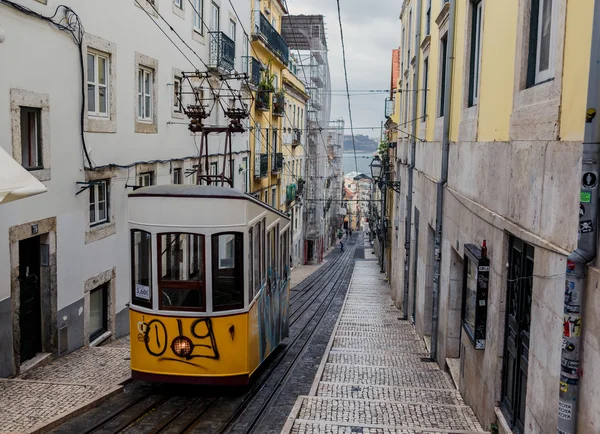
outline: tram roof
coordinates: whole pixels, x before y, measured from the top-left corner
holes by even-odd
[[[287,215],[269,205],[262,202],[250,195],[239,190],[227,187],[199,185],[188,185],[166,184],[164,185],[157,185],[144,187],[140,188],[129,194],[129,197],[168,197],[191,198],[206,198],[247,200],[254,202],[287,219],[290,219]]]

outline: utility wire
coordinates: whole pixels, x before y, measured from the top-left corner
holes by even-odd
[[[358,172],[358,166],[356,156],[355,138],[354,135],[352,114],[349,87],[348,80],[345,49],[345,45],[344,41],[342,21],[341,17],[340,4],[339,0],[336,0],[337,4],[338,17],[339,23],[341,40],[345,81],[347,95],[349,116],[352,139],[353,148],[354,152],[355,160],[356,171]]]

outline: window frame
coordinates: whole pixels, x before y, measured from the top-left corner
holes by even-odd
[[[173,4],[178,8],[183,10],[183,0],[173,0]]]
[[[246,253],[244,247],[244,232],[232,231],[214,233],[210,235],[211,267],[211,312],[224,312],[244,309],[246,306],[244,270],[245,263],[244,256]],[[214,293],[215,289],[216,275],[219,270],[232,269],[235,279],[234,283],[238,292],[241,292],[241,302],[234,304],[223,305],[216,309]],[[233,268],[219,268],[219,242],[215,244],[215,240],[224,235],[234,235],[234,241],[235,245],[234,258],[235,264]]]
[[[147,171],[149,172],[144,172],[140,173],[137,175],[138,181],[138,187],[143,187],[150,186],[154,185],[154,172],[152,171]],[[149,184],[145,185],[143,185],[140,181],[147,178],[148,180],[149,178]]]
[[[154,82],[153,84],[154,74],[154,70],[139,64],[138,69],[138,109],[137,118],[138,122],[153,123],[153,117],[154,113],[153,106],[154,101],[153,92]],[[146,78],[148,78],[149,86],[148,90],[146,91],[145,83]],[[150,99],[148,108],[146,101],[149,96]],[[146,109],[149,109],[149,116],[146,116]],[[142,112],[144,116],[139,115]]]
[[[172,181],[173,185],[181,185],[183,184],[182,169],[183,168],[174,168],[173,171],[173,177]]]
[[[153,235],[149,232],[139,229],[132,229],[130,232],[131,266],[131,304],[135,306],[142,307],[149,309],[152,309],[153,305],[153,259],[152,261],[153,253]],[[149,244],[147,253],[149,257],[148,263],[149,287],[149,301],[136,296],[136,270],[135,266],[136,262],[135,251],[135,236],[136,232],[148,236]]]
[[[440,63],[439,61],[440,69],[439,96],[438,100],[439,104],[438,113],[438,118],[442,118],[445,114],[444,110],[445,98],[445,93],[447,61],[447,47],[448,33],[445,33],[440,39],[440,48],[439,52],[440,58]]]
[[[42,125],[42,108],[25,106],[20,106],[20,110],[19,114],[21,120],[20,124],[21,136],[21,166],[29,171],[41,170],[44,169]],[[36,158],[35,165],[24,164],[24,156],[23,152],[25,148],[23,145],[23,141],[26,136],[24,133],[24,129],[26,126],[29,139],[27,146],[29,160],[31,160],[31,152],[32,148],[31,141],[31,135],[32,129],[30,123],[30,114],[34,114],[35,124],[34,129],[36,138],[35,143]],[[27,125],[23,125],[23,118],[24,114],[27,114]]]
[[[236,21],[230,18],[229,21],[229,36],[235,44],[236,41],[237,35],[237,25]]]
[[[426,56],[423,61],[423,103],[422,112],[423,120],[426,120],[428,104],[428,99],[429,93],[428,89],[429,81],[429,56]]]
[[[208,304],[206,286],[207,282],[206,267],[206,237],[204,234],[188,232],[161,232],[156,234],[157,252],[156,260],[157,270],[158,306],[158,310],[167,311],[206,312]],[[199,270],[204,279],[199,281],[193,280],[183,281],[185,280],[162,280],[162,238],[165,235],[173,235],[178,237],[182,235],[199,236],[202,241],[202,258]],[[165,306],[163,303],[163,287],[171,287],[172,290],[175,285],[176,289],[195,290],[201,291],[202,306],[198,307]]]
[[[481,73],[481,61],[483,37],[483,0],[474,0],[471,5],[471,29],[470,40],[469,82],[468,107],[472,107],[478,104],[479,100]]]
[[[90,219],[89,224],[90,228],[98,226],[110,222],[110,215],[109,211],[110,203],[110,180],[96,180],[98,181],[93,181],[90,187]],[[98,201],[101,186],[105,187],[104,188],[105,219],[98,219],[99,213],[99,205],[102,201]],[[94,207],[93,214],[91,207],[93,202]],[[94,216],[94,221],[91,221],[92,215]]]
[[[221,16],[220,12],[220,7],[217,3],[213,2],[211,2],[211,17],[210,28],[212,32],[219,32],[220,30],[220,22]],[[215,11],[216,13],[216,22],[215,21]],[[215,24],[216,24],[216,28],[215,29]]]
[[[176,113],[182,113],[182,104],[177,96],[178,94],[181,95],[183,82],[182,77],[178,76],[174,76],[173,85],[173,111]]]
[[[556,13],[557,7],[556,0],[535,0],[531,3],[537,3],[537,14],[532,13],[531,20],[531,26],[530,31],[535,39],[535,47],[530,45],[530,51],[535,48],[535,65],[534,69],[535,75],[532,85],[539,84],[554,78],[555,49],[555,39],[557,23]],[[549,1],[551,2],[550,19],[550,26],[548,62],[548,68],[540,72],[540,59],[542,39],[542,27],[544,15],[544,6]],[[532,12],[536,10],[532,7]]]
[[[88,48],[87,54],[88,60],[91,55],[93,58],[94,81],[90,81],[89,62],[88,65],[87,76],[88,94],[87,98],[88,116],[103,118],[110,118],[110,55],[106,53],[102,53],[99,51]],[[104,70],[105,83],[101,85],[98,81],[99,59],[104,59]],[[100,87],[104,87],[105,91],[105,97],[106,111],[102,113],[99,109],[100,105]],[[94,111],[89,111],[89,87],[90,85],[94,86]]]
[[[91,329],[89,332],[89,342],[92,342],[100,337],[109,330],[108,323],[108,299],[109,283],[105,283],[91,290],[89,294],[90,302],[89,313],[91,318],[91,312],[92,308],[91,305],[92,295],[102,290],[101,306],[102,325],[99,329],[92,331]]]
[[[204,30],[203,25],[204,15],[203,11],[204,5],[204,0],[194,0],[193,5],[193,30],[201,35],[204,35]]]

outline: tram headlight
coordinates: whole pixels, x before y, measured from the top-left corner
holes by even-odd
[[[184,336],[178,336],[172,341],[171,348],[176,355],[180,357],[188,357],[192,353],[193,347],[192,341],[188,338]]]

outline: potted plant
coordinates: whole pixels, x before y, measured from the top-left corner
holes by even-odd
[[[259,83],[258,87],[256,103],[257,103],[257,108],[261,110],[268,110],[270,106],[270,95],[274,90],[274,83],[275,75],[271,71],[271,67],[270,63],[267,69],[263,70],[260,83]]]

